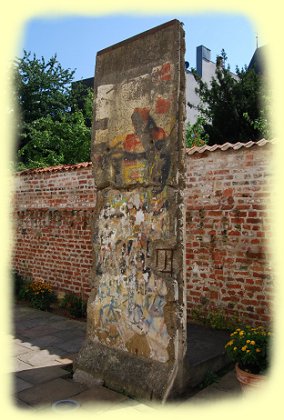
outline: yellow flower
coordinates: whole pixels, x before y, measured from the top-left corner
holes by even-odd
[[[255,341],[253,339],[250,343],[251,345],[255,345]]]
[[[247,345],[248,344],[252,342],[249,340],[246,341]]]
[[[246,345],[244,346],[243,346],[241,350],[244,351],[246,351],[247,347]]]
[[[244,331],[240,331],[239,334],[241,336],[245,335],[244,334]]]
[[[246,353],[249,353],[250,352],[249,348],[247,351],[246,349]]]
[[[235,348],[232,350],[236,351],[237,349],[237,347],[233,347]]]
[[[232,345],[234,342],[234,340],[230,340],[230,341],[226,343],[225,348],[227,348],[227,347]]]
[[[256,351],[257,353],[261,352],[261,349],[257,348],[256,347]]]

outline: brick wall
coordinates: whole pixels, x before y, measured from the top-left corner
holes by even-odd
[[[236,316],[248,323],[268,324],[269,320],[271,296],[271,272],[267,247],[270,234],[270,213],[268,209],[271,183],[270,164],[272,153],[271,146],[262,141],[257,144],[248,143],[248,147],[231,146],[226,150],[205,147],[203,153],[195,152],[196,148],[188,151],[187,167],[186,214],[186,237],[187,293],[188,315],[209,313],[217,308],[223,310],[230,316]]]
[[[26,171],[16,175],[15,183],[16,193],[14,199],[14,207],[15,211],[13,267],[22,275],[34,279],[44,279],[50,281],[58,291],[70,291],[80,294],[88,295],[90,291],[89,277],[92,261],[91,230],[91,222],[96,200],[91,163],[80,164]]]
[[[187,154],[186,223],[187,306],[189,318],[194,313],[205,314],[217,308],[223,309],[230,315],[237,315],[246,322],[268,323],[269,319],[272,290],[267,241],[270,236],[270,212],[267,207],[270,197],[270,162],[273,148],[264,141],[257,144],[248,143],[247,147],[237,145],[218,148],[194,148],[189,150]],[[16,175],[14,204],[15,212],[15,238],[13,266],[21,274],[35,279],[42,278],[50,281],[60,291],[71,291],[88,295],[90,291],[89,281],[92,262],[91,219],[93,215],[96,200],[91,163],[82,164],[22,172]]]

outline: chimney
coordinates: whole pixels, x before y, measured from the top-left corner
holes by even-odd
[[[211,59],[211,50],[206,47],[202,45],[201,45],[197,47],[196,52],[196,70],[199,76],[202,77],[202,70],[203,60],[210,61]]]

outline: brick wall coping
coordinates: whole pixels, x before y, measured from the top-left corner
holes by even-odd
[[[245,143],[240,143],[240,142],[233,144],[228,142],[221,145],[216,144],[212,146],[205,145],[200,147],[195,146],[191,148],[186,149],[186,155],[192,155],[195,153],[203,153],[206,151],[212,152],[216,150],[224,151],[229,149],[236,150],[244,147],[249,148],[256,145],[260,147],[269,144],[274,144],[276,140],[270,140],[262,139],[256,142],[252,141]],[[17,176],[32,174],[40,173],[53,172],[58,172],[71,171],[92,166],[92,162],[83,162],[76,164],[67,164],[48,167],[40,168],[36,168],[24,170],[16,173]]]
[[[73,164],[68,164],[53,166],[40,168],[36,168],[24,170],[16,173],[15,175],[19,176],[24,175],[39,173],[54,172],[59,172],[70,171],[88,167],[92,166],[92,162],[81,162],[83,163]]]
[[[216,144],[212,146],[205,145],[200,147],[195,146],[191,148],[187,148],[186,153],[188,155],[192,155],[195,153],[203,153],[207,151],[212,152],[216,150],[219,150],[224,151],[229,149],[236,150],[237,150],[241,148],[250,148],[254,146],[260,146],[258,147],[264,146],[268,144],[274,144],[276,140],[270,140],[262,139],[256,142],[252,141],[245,143],[243,143],[239,142],[234,144],[228,142],[221,145]]]

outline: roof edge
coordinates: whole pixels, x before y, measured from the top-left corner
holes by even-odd
[[[199,146],[194,146],[186,149],[186,154],[188,155],[192,155],[196,153],[200,154],[209,151],[207,152],[212,152],[218,150],[225,151],[229,149],[234,150],[238,150],[242,148],[250,148],[254,146],[262,147],[267,145],[268,144],[275,144],[276,140],[275,139],[271,140],[261,139],[262,140],[255,141],[251,141],[244,143],[238,142],[234,144],[227,142],[223,144],[219,145],[217,144],[210,146],[206,145],[198,147]]]
[[[54,172],[60,172],[71,171],[75,170],[92,166],[92,162],[80,162],[82,163],[74,164],[66,164],[47,167],[37,168],[27,169],[22,171],[16,172],[16,175],[20,176],[38,173],[44,173],[49,172],[47,173]]]
[[[245,143],[238,142],[234,144],[227,142],[221,145],[216,144],[211,146],[206,145],[198,147],[199,146],[194,146],[190,148],[186,148],[186,155],[192,155],[196,153],[200,154],[206,152],[206,151],[211,152],[218,150],[225,151],[229,149],[236,150],[243,148],[250,148],[254,146],[262,147],[267,145],[276,143],[276,139],[270,140],[262,139],[256,142],[252,141]],[[71,171],[92,166],[92,162],[83,162],[76,164],[67,164],[47,167],[41,168],[36,168],[28,169],[21,171],[15,173],[19,176],[39,173],[46,173]]]

